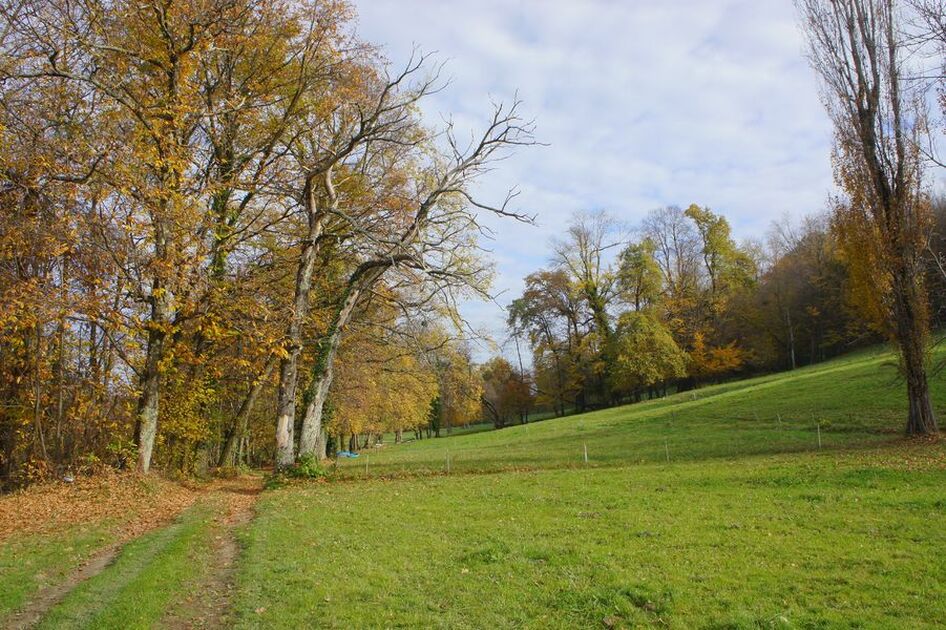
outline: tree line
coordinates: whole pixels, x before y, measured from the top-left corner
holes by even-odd
[[[637,226],[625,226],[605,212],[575,214],[563,238],[553,242],[550,264],[525,278],[525,291],[509,307],[510,338],[528,343],[533,358],[532,369],[516,368],[499,356],[494,359],[504,377],[490,388],[509,410],[539,408],[559,415],[653,397],[726,378],[814,363],[868,343],[888,339],[897,347],[908,400],[907,434],[936,434],[938,427],[929,394],[930,330],[944,325],[944,235],[946,204],[931,194],[932,178],[943,165],[935,154],[936,110],[946,111],[943,82],[946,47],[946,7],[941,0],[797,0],[796,5],[835,134],[833,161],[839,193],[830,199],[828,210],[796,224],[786,220],[774,223],[766,241],[736,243],[726,217],[702,206],[656,208]],[[930,93],[938,94],[938,106],[931,106]]]
[[[530,370],[507,369],[506,382],[524,383],[532,393],[528,406],[560,415],[651,398],[734,377],[796,367],[822,361],[880,339],[879,331],[862,318],[848,290],[851,276],[827,215],[816,215],[795,224],[786,219],[773,224],[766,240],[734,241],[727,218],[694,204],[685,209],[671,205],[650,211],[639,225],[626,227],[604,212],[575,214],[565,237],[552,248],[557,252],[548,267],[526,276],[524,292],[508,308],[511,339],[527,344],[533,359]]]
[[[835,132],[834,168],[840,191],[825,214],[799,224],[779,223],[766,243],[737,242],[724,215],[700,205],[654,209],[639,225],[626,226],[604,213],[577,214],[553,244],[550,264],[525,278],[525,291],[509,306],[508,323],[517,356],[476,365],[457,303],[469,297],[488,297],[492,266],[478,245],[485,215],[530,222],[514,208],[515,193],[494,201],[475,197],[473,184],[513,150],[533,144],[533,125],[519,114],[520,102],[498,103],[473,133],[423,121],[420,111],[431,96],[447,86],[434,59],[418,52],[400,69],[387,62],[382,50],[356,36],[354,10],[345,0],[0,0],[0,476],[4,489],[71,469],[113,466],[193,472],[212,466],[272,463],[281,468],[367,445],[384,433],[425,435],[483,418],[501,427],[540,411],[559,414],[631,401],[751,372],[794,368],[885,337],[897,344],[909,396],[908,433],[938,430],[928,389],[930,328],[942,323],[946,213],[930,194],[931,173],[942,167],[933,150],[946,47],[942,0],[798,0],[796,4]]]
[[[369,430],[401,430],[426,422],[435,400],[446,416],[466,419],[479,394],[462,376],[471,372],[455,303],[464,296],[487,295],[491,270],[477,245],[483,213],[527,221],[510,206],[515,195],[494,202],[475,198],[470,185],[515,147],[532,144],[532,124],[520,118],[518,102],[496,104],[479,131],[457,133],[450,121],[435,129],[421,120],[420,106],[446,84],[432,58],[417,52],[400,70],[392,67],[381,50],[355,36],[353,8],[345,1],[176,0],[116,1],[5,0],[0,9],[0,471],[6,486],[74,467],[113,464],[148,471],[153,462],[177,471],[254,460],[288,467],[301,458],[323,458],[328,446]]]

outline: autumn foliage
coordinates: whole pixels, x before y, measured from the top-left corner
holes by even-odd
[[[499,103],[468,150],[455,140],[451,126],[435,130],[421,122],[418,103],[445,86],[429,57],[418,52],[401,68],[393,68],[373,45],[356,37],[353,8],[346,2],[95,2],[26,1],[3,4],[0,65],[0,482],[3,488],[104,466],[200,473],[216,465],[272,462],[289,466],[299,454],[320,455],[344,436],[398,432],[428,423],[437,403],[447,423],[467,422],[478,384],[463,384],[430,353],[464,354],[456,306],[459,296],[486,296],[491,274],[476,244],[481,213],[527,221],[504,201],[474,200],[470,184],[513,147],[531,144],[531,125],[517,116],[518,103]]]

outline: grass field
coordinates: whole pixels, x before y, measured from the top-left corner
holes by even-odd
[[[865,352],[811,368],[703,389],[641,404],[494,431],[460,432],[452,437],[384,447],[342,463],[329,483],[294,483],[262,494],[250,523],[234,530],[240,545],[226,623],[242,627],[394,627],[525,628],[616,627],[731,628],[938,627],[946,617],[946,452],[942,442],[905,442],[900,437],[906,402],[891,354]],[[147,627],[161,624],[185,594],[199,592],[207,572],[199,559],[213,534],[213,503],[202,502],[171,524],[130,543],[104,572],[78,586],[44,617],[43,627]],[[18,567],[13,583],[32,577],[24,556],[43,572],[62,570],[39,538],[10,541],[0,552],[0,568]],[[946,382],[937,376],[932,385],[939,416],[946,416]],[[93,543],[97,532],[85,529],[70,539],[77,555]],[[9,608],[18,596],[15,592],[0,601]]]
[[[587,446],[589,466],[620,466],[671,461],[680,462],[815,450],[823,450],[859,448],[899,438],[905,418],[906,400],[892,355],[875,350],[795,371],[698,389],[639,404],[486,432],[374,449],[355,460],[340,460],[338,474],[344,478],[364,478],[366,461],[369,476],[415,475],[446,471],[449,457],[451,472],[487,472],[584,466],[584,453]],[[946,405],[946,387],[933,382],[936,401]]]
[[[340,464],[337,483],[286,488],[267,494],[258,507],[258,517],[245,534],[236,613],[244,627],[596,627],[933,627],[946,617],[946,453],[940,445],[902,445],[899,436],[906,403],[892,356],[883,352],[865,352],[820,366],[675,395],[663,400],[511,428],[381,448]],[[941,410],[946,390],[937,380],[934,391]]]
[[[882,451],[853,455],[768,456],[697,463],[404,479],[285,489],[263,498],[256,521],[245,535],[237,613],[243,627],[469,627],[631,627],[640,625],[728,628],[787,627],[935,627],[946,617],[946,471],[904,471],[874,462]]]

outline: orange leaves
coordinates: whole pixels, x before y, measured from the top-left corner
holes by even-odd
[[[850,278],[847,288],[847,297],[851,306],[862,314],[876,329],[892,334],[889,319],[892,276],[889,272],[889,253],[885,253],[882,236],[876,225],[852,202],[847,204],[837,204],[832,219],[831,230],[838,243],[840,255],[847,268]]]
[[[35,486],[23,491],[0,497],[0,542],[10,537],[45,532],[87,523],[118,523],[121,538],[130,537],[159,523],[166,522],[192,503],[200,495],[197,491],[153,477],[147,479],[128,473],[106,473],[90,477],[79,476],[72,484],[54,481]]]
[[[689,373],[696,378],[713,378],[732,373],[740,369],[745,362],[745,352],[733,342],[723,346],[709,347],[705,342],[703,332],[696,332],[693,337],[692,349],[689,353]]]

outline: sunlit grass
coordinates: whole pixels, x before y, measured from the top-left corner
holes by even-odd
[[[794,372],[701,389],[642,404],[500,430],[385,447],[341,465],[336,483],[291,486],[269,493],[258,506],[259,517],[244,534],[246,552],[240,566],[236,614],[242,627],[673,627],[677,628],[844,627],[936,627],[946,615],[946,449],[937,443],[906,443],[899,437],[907,403],[890,354],[870,352]],[[946,390],[938,380],[933,391],[941,412]]]
[[[446,472],[448,459],[451,472],[552,468],[584,465],[584,453],[587,448],[589,466],[604,466],[735,457],[746,455],[861,447],[897,438],[905,421],[906,399],[892,354],[875,351],[796,371],[699,389],[633,405],[486,432],[420,441],[365,451],[357,460],[339,460],[340,477],[389,476]],[[938,380],[934,382],[934,400],[941,405],[946,402],[946,387]]]

